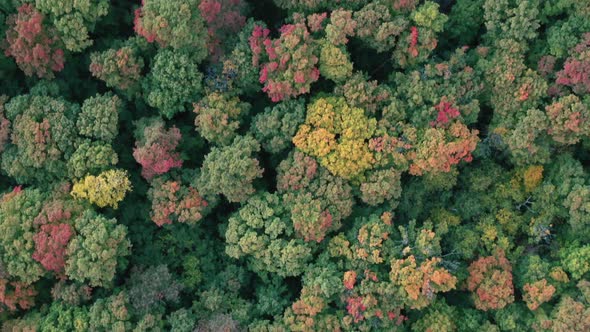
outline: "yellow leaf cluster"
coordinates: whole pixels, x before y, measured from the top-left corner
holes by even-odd
[[[89,175],[80,181],[75,183],[70,194],[77,199],[85,199],[94,204],[100,207],[110,206],[116,209],[118,207],[118,203],[123,200],[127,192],[131,190],[131,182],[129,181],[127,172],[123,170],[109,170],[101,173],[97,176]]]
[[[318,99],[309,106],[306,121],[299,129],[293,140],[294,145],[304,152],[318,158],[319,162],[333,174],[346,179],[352,179],[358,177],[365,171],[371,168],[375,161],[374,157],[368,146],[368,139],[371,138],[376,128],[376,120],[367,118],[362,109],[349,107],[344,98],[329,97]]]

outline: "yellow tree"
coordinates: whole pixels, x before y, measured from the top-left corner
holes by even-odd
[[[89,175],[80,181],[75,183],[71,192],[72,196],[77,199],[85,199],[94,204],[100,207],[110,206],[116,209],[118,207],[118,203],[123,200],[127,192],[131,190],[131,184],[128,178],[127,172],[123,170],[109,170],[101,173],[97,176]]]
[[[372,168],[374,161],[373,153],[369,150],[368,141],[376,130],[376,120],[366,117],[362,109],[350,107],[343,98],[329,97],[318,99],[309,106],[306,120],[293,139],[295,146],[304,152],[318,159],[321,165],[327,168],[332,174],[347,179],[359,178],[363,172]]]

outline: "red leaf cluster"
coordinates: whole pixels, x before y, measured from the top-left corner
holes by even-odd
[[[279,39],[271,40],[269,36],[270,31],[259,26],[255,26],[249,41],[253,56],[252,62],[254,66],[258,66],[263,54],[269,62],[263,63],[260,72],[259,81],[264,84],[263,91],[275,102],[309,92],[311,84],[319,79],[319,70],[316,66],[319,59],[315,54],[310,34],[305,23],[299,22],[294,24],[288,24],[281,27]]]
[[[459,110],[453,107],[452,103],[447,101],[446,97],[443,97],[439,104],[434,107],[438,112],[436,121],[431,122],[431,126],[435,127],[434,126],[447,124],[451,120],[457,118],[460,114]]]
[[[6,23],[9,28],[6,32],[6,39],[8,46],[5,51],[5,55],[14,57],[14,58],[19,67],[28,76],[35,74],[41,78],[53,78],[53,71],[61,71],[64,67],[64,53],[60,46],[60,42],[54,29],[48,27],[43,24],[44,16],[31,4],[24,4],[18,8],[18,13],[9,16]]]
[[[33,238],[35,245],[35,251],[32,256],[32,258],[39,262],[46,270],[55,272],[59,276],[64,277],[63,274],[66,256],[66,250],[70,239],[74,233],[72,227],[68,224],[48,224],[46,225],[42,225],[39,232],[33,236]]]
[[[150,180],[156,175],[167,173],[172,168],[181,167],[182,163],[179,152],[174,152],[181,138],[180,130],[176,127],[166,130],[160,126],[156,127],[146,127],[144,131],[146,137],[145,142],[136,142],[136,146],[133,152],[133,156],[138,163],[142,165],[142,175],[145,179]]]
[[[514,301],[514,291],[512,279],[512,268],[509,261],[505,258],[503,250],[498,250],[493,256],[483,257],[472,263],[468,268],[469,274],[467,281],[468,290],[473,292],[476,308],[486,311],[490,309],[500,309]]]
[[[202,211],[208,204],[193,187],[182,188],[179,182],[173,181],[161,182],[154,183],[154,187],[150,192],[152,203],[152,210],[151,217],[153,222],[160,227],[166,224],[171,224],[175,220],[181,222],[194,223],[202,218]]]
[[[202,0],[199,6],[200,12],[207,24],[209,37],[208,46],[209,52],[214,60],[220,57],[222,50],[220,46],[227,34],[234,34],[239,32],[246,22],[246,17],[241,14],[245,5],[242,0]]]
[[[4,279],[0,279],[0,303],[11,311],[16,311],[18,308],[23,309],[28,309],[34,305],[34,298],[37,293],[33,286],[20,282],[9,282]],[[0,305],[0,313],[4,308]]]
[[[557,77],[556,84],[570,86],[575,93],[580,94],[590,93],[590,33],[586,33],[582,42],[575,47],[573,51],[573,55],[566,60],[563,70],[557,73]]]

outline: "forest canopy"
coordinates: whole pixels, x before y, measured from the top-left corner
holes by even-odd
[[[590,1],[572,0],[51,0],[0,0],[0,331],[153,331],[196,332],[366,331],[459,332],[483,331],[590,332]]]

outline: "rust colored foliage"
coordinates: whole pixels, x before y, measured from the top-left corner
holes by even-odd
[[[469,275],[467,282],[467,286],[469,291],[473,292],[473,296],[476,308],[486,311],[492,309],[500,309],[514,301],[514,291],[512,277],[512,268],[510,263],[504,254],[503,250],[499,249],[494,255],[480,258],[468,267]]]
[[[346,289],[350,290],[353,289],[356,282],[357,275],[355,271],[351,270],[344,273],[343,283]]]
[[[412,255],[407,258],[392,261],[391,268],[390,277],[394,285],[401,286],[405,292],[406,300],[407,304],[413,309],[419,309],[428,306],[434,299],[434,293],[446,292],[455,288],[457,280],[458,279],[445,269],[437,266],[442,260],[439,258],[432,258],[425,261],[418,265],[415,257]]]
[[[208,203],[202,198],[195,188],[182,186],[178,181],[165,181],[158,179],[154,181],[153,186],[148,193],[152,204],[151,220],[160,227],[166,224],[171,224],[175,221],[185,223],[194,224],[202,218],[202,210],[207,207]]]
[[[319,286],[313,287],[304,286],[301,292],[301,296],[286,312],[284,320],[289,330],[298,331],[313,331],[318,330],[341,331],[340,326],[335,317],[323,311],[328,307],[325,298],[321,296],[321,290]]]
[[[4,279],[0,279],[0,313],[6,309],[13,311],[20,309],[26,310],[34,305],[34,298],[37,294],[37,293],[33,286],[22,282],[10,282]]]
[[[552,315],[553,319],[549,324],[552,332],[587,332],[590,328],[590,307],[581,302],[576,301],[569,296],[565,296],[561,300],[557,307],[554,310]]]
[[[344,294],[351,294],[345,297],[346,311],[347,315],[342,319],[348,330],[361,330],[369,324],[374,323],[378,323],[382,328],[389,327],[393,328],[394,325],[401,325],[407,318],[400,314],[401,307],[399,299],[396,294],[391,292],[393,289],[386,278],[380,280],[375,271],[366,268],[358,285],[352,285],[351,289]]]
[[[408,12],[414,10],[418,2],[418,0],[394,0],[393,3],[393,8],[397,11]]]
[[[452,166],[457,164],[462,161],[471,162],[473,158],[471,153],[474,151],[479,141],[478,134],[478,130],[471,130],[463,123],[456,121],[445,127],[427,128],[420,142],[416,146],[416,150],[410,155],[414,162],[410,167],[410,174],[415,175],[422,175],[428,172],[436,173],[441,172],[450,172]]]
[[[329,210],[327,209],[322,210],[322,201],[313,198],[311,194],[300,196],[301,198],[294,203],[291,210],[293,225],[296,232],[303,237],[306,242],[313,241],[320,243],[324,238],[326,234],[333,226],[333,219]]]
[[[143,128],[143,137],[136,142],[136,146],[133,152],[133,156],[138,163],[142,165],[142,176],[148,180],[150,180],[156,175],[164,174],[172,168],[182,167],[182,161],[178,152],[174,152],[181,138],[181,134],[179,129],[175,127],[165,130],[163,121],[155,121],[154,123]]]
[[[550,300],[555,292],[556,290],[554,286],[547,283],[547,279],[543,279],[533,283],[529,283],[525,284],[523,288],[524,292],[523,298],[527,305],[530,310],[535,310],[542,304]]]
[[[273,40],[269,38],[270,30],[261,26],[255,26],[249,41],[250,47],[253,54],[252,65],[261,67],[259,81],[264,84],[263,91],[267,93],[273,102],[276,102],[310,92],[310,84],[319,79],[319,70],[316,66],[319,60],[316,54],[316,48],[305,23],[300,20],[296,23],[284,25],[280,30],[281,36],[277,39]]]
[[[525,188],[527,192],[532,192],[541,182],[543,178],[543,173],[544,169],[543,166],[538,165],[534,165],[527,168],[524,172],[524,182]]]
[[[55,29],[43,24],[44,16],[31,4],[24,4],[18,8],[18,13],[8,17],[6,23],[9,28],[6,32],[6,39],[7,45],[5,54],[14,58],[20,69],[28,76],[36,75],[40,78],[51,78],[54,76],[53,72],[61,71],[64,67],[64,55],[59,38],[57,37]]]
[[[105,82],[110,87],[114,87],[123,90],[127,90],[137,85],[141,77],[141,72],[144,66],[143,60],[135,54],[133,48],[125,46],[119,49],[111,49],[101,53],[94,53],[90,55],[91,62],[89,69],[93,76]]]

